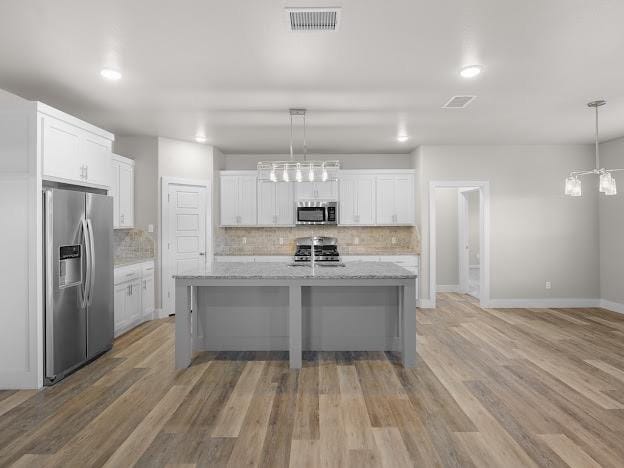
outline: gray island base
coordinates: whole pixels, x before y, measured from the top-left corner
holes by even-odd
[[[217,263],[210,263],[200,271],[190,271],[175,275],[175,368],[185,368],[190,366],[194,351],[252,351],[289,350],[290,368],[300,368],[302,363],[302,350],[337,351],[401,351],[404,366],[408,368],[415,366],[416,348],[416,275],[393,263],[379,262],[352,262],[342,267],[302,266],[274,263]]]

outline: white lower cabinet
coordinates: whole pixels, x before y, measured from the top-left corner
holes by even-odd
[[[118,336],[139,324],[153,318],[154,308],[154,262],[145,262],[136,264],[115,268],[114,277],[114,324],[115,336]]]
[[[141,297],[142,319],[152,319],[155,308],[154,272],[153,264],[150,266],[143,266],[141,285]]]

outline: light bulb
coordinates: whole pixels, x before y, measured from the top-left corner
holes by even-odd
[[[308,175],[308,179],[310,182],[314,181],[314,172],[313,167],[311,164],[309,170]]]
[[[300,164],[298,163],[296,167],[296,171],[295,178],[297,182],[301,182],[302,180],[302,176]]]
[[[288,182],[289,180],[289,176],[288,171],[286,166],[284,166],[283,173],[282,172],[282,177],[283,181]]]
[[[277,182],[276,172],[275,171],[275,167],[272,167],[270,174],[270,180],[273,182]]]

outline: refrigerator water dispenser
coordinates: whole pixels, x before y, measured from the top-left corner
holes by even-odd
[[[81,245],[67,245],[65,246],[60,246],[59,265],[59,287],[62,288],[76,286],[81,284],[82,274]]]

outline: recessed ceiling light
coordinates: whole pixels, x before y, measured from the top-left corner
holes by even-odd
[[[465,78],[473,78],[480,74],[483,68],[479,65],[470,65],[462,68],[460,72],[460,75]]]
[[[119,71],[113,69],[105,68],[103,69],[102,69],[100,73],[102,77],[106,79],[115,81],[121,79],[122,75]]]
[[[405,142],[410,138],[406,135],[398,135],[397,137],[397,141],[401,142],[401,143]]]
[[[207,142],[207,138],[205,136],[201,136],[199,135],[195,137],[195,139],[197,143],[205,143]]]

